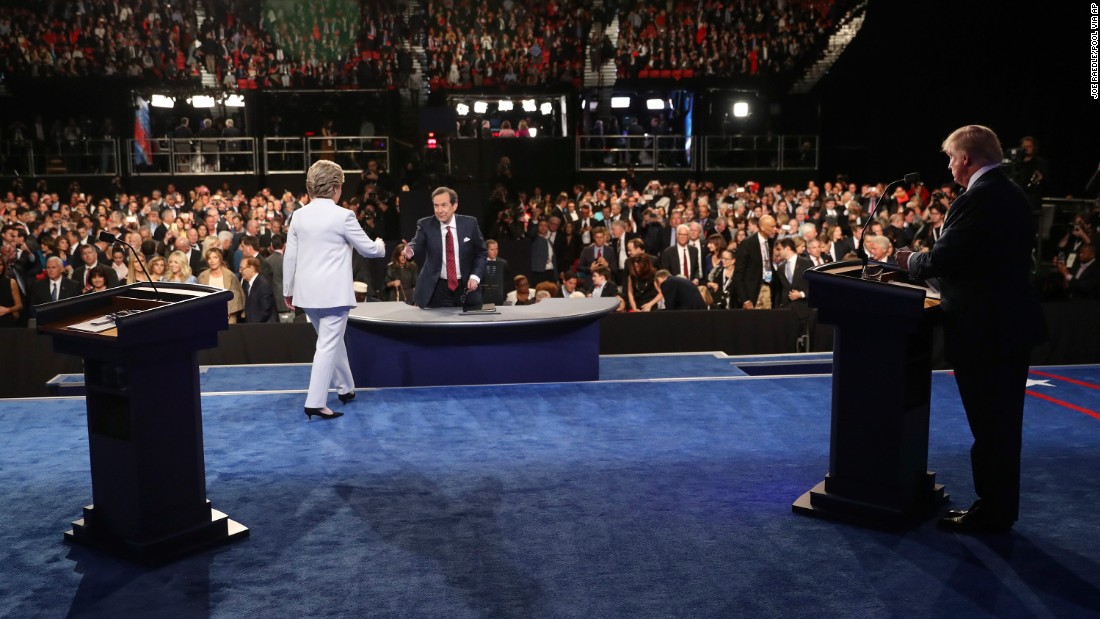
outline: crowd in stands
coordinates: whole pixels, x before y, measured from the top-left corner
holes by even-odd
[[[425,78],[433,87],[528,86],[563,83],[579,85],[589,53],[595,66],[614,58],[620,77],[636,77],[665,69],[687,70],[699,76],[767,75],[789,68],[831,27],[833,0],[662,2],[651,0],[610,2],[599,8],[578,0],[553,0],[549,2],[428,0],[406,21],[406,3],[399,0],[262,3],[252,0],[181,0],[171,3],[153,3],[141,0],[78,0],[74,2],[5,3],[0,9],[0,69],[6,74],[36,77],[125,76],[171,81],[196,78],[206,71],[227,88],[382,87],[418,88]],[[601,36],[611,14],[619,18],[618,50]],[[423,47],[422,74],[415,71],[412,47]]]
[[[873,260],[889,264],[896,249],[904,245],[925,252],[935,245],[955,194],[952,184],[930,191],[921,184],[883,195],[884,185],[829,182],[796,188],[747,182],[719,186],[711,182],[640,182],[629,177],[547,193],[538,188],[513,194],[504,184],[497,186],[486,206],[490,261],[484,284],[487,301],[524,305],[544,297],[617,296],[621,310],[798,308],[807,298],[791,274],[825,262],[855,259],[863,247]],[[286,229],[294,211],[308,201],[306,196],[264,189],[251,197],[238,189],[197,187],[183,192],[172,185],[146,195],[86,196],[74,188],[64,197],[40,185],[30,192],[10,192],[0,198],[3,241],[0,250],[0,324],[25,324],[36,304],[142,280],[192,282],[222,287],[235,293],[228,309],[231,321],[290,321],[296,319],[281,301],[281,261]],[[391,260],[356,260],[354,278],[363,299],[405,301],[412,298],[418,266],[401,259],[399,195],[392,194],[385,175],[367,179],[345,202],[371,236],[385,239],[392,252]],[[1058,243],[1058,253],[1042,285],[1048,298],[1098,298],[1100,266],[1095,265],[1095,236],[1100,214],[1100,206],[1079,215]],[[498,254],[504,243],[529,247],[530,268],[513,270]],[[102,229],[118,235],[137,249],[137,257],[98,238]],[[249,290],[264,290],[265,303],[251,306]]]
[[[818,40],[831,27],[830,18],[831,0],[815,2],[750,0],[735,2],[681,2],[670,3],[641,0],[618,3],[619,30],[616,63],[618,77],[645,77],[644,72],[666,70],[686,70],[691,75],[724,77],[742,75],[752,76],[774,74],[792,68],[811,44]]]
[[[441,2],[432,0],[428,4],[424,47],[426,56],[425,73],[433,87],[461,87],[505,85],[535,86],[562,82],[570,84],[583,75],[584,44],[591,26],[591,16],[585,3],[578,0],[554,0],[543,3],[524,3],[511,0]]]

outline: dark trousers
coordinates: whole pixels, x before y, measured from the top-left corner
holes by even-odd
[[[1020,468],[1023,411],[1029,356],[1028,350],[1008,353],[992,350],[986,358],[970,358],[954,363],[955,377],[974,440],[971,450],[971,458],[975,491],[981,502],[982,511],[1013,523],[1019,518]]]
[[[431,308],[446,307],[456,307],[463,306],[462,298],[465,293],[465,306],[478,306],[482,305],[482,293],[480,288],[466,293],[466,282],[460,282],[458,288],[452,292],[448,287],[447,280],[443,279],[438,279],[427,307]]]

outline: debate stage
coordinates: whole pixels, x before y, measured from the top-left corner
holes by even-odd
[[[422,309],[402,303],[362,303],[351,312],[347,332],[347,349],[356,387],[399,387],[593,381],[599,380],[600,320],[617,308],[617,299],[587,298],[583,299],[545,299],[534,305],[520,306],[497,306],[497,313],[464,312],[459,308]]]

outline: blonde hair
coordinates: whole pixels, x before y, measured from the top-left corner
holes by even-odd
[[[175,262],[179,264],[179,271],[178,275],[173,275],[169,268],[166,272],[166,281],[187,282],[192,275],[192,273],[187,256],[182,251],[173,251],[168,258],[168,262]]]
[[[1003,152],[999,140],[996,135],[990,128],[980,125],[967,125],[955,130],[942,143],[942,151],[949,156],[964,153],[974,159],[976,164],[986,165],[994,163],[1000,163],[1003,159]]]
[[[333,198],[344,182],[344,173],[341,167],[334,162],[322,159],[311,165],[307,173],[306,188],[308,195],[312,198]]]

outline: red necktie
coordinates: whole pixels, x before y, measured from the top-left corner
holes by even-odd
[[[688,262],[687,246],[683,247],[683,260],[682,275],[686,278],[690,278],[690,270]]]
[[[446,244],[446,256],[447,278],[448,286],[449,290],[454,291],[458,288],[458,283],[453,238],[451,231],[451,227],[447,225]]]
[[[597,260],[601,258],[602,258],[602,247],[597,246],[596,251],[596,258]]]

